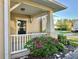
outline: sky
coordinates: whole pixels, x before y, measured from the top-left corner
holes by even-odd
[[[67,7],[67,9],[54,13],[54,15],[58,18],[66,18],[77,19],[78,15],[77,16],[78,12],[78,1],[76,0],[56,0],[59,2],[63,4]]]

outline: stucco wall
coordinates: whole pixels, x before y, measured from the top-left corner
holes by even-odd
[[[17,29],[16,22],[18,20],[26,20],[27,21],[26,28],[27,28],[26,31],[31,32],[39,32],[40,30],[40,26],[39,28],[40,25],[39,20],[37,18],[33,18],[31,23],[30,20],[29,16],[20,14],[15,13],[11,13],[10,26],[10,34],[16,34],[17,33]]]
[[[3,0],[0,0],[0,59],[4,59],[4,55],[3,52],[4,54],[3,44],[4,46],[3,41],[3,26],[4,28],[3,23]]]
[[[28,25],[27,29],[28,27],[28,32],[40,32],[40,24],[39,19],[35,18],[33,18],[31,24],[28,20],[28,24],[27,27]]]

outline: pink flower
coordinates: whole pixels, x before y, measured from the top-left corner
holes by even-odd
[[[35,41],[35,44],[36,48],[42,48],[43,46],[41,42],[39,41]]]

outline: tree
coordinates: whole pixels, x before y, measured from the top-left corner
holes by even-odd
[[[60,30],[64,30],[71,31],[72,27],[72,21],[70,20],[65,19],[63,20],[58,20],[56,23],[57,29]]]

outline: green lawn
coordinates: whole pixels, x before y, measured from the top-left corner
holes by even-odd
[[[78,38],[74,37],[70,37],[70,39],[69,40],[73,42],[78,42]]]
[[[69,39],[71,43],[70,44],[75,47],[78,47],[78,38],[72,37],[70,38],[72,39]]]
[[[63,34],[72,33],[74,32],[68,31],[56,30],[57,32]],[[77,34],[79,33],[75,33],[73,34]]]
[[[71,33],[72,32],[68,31],[56,30],[58,33],[63,34]]]

